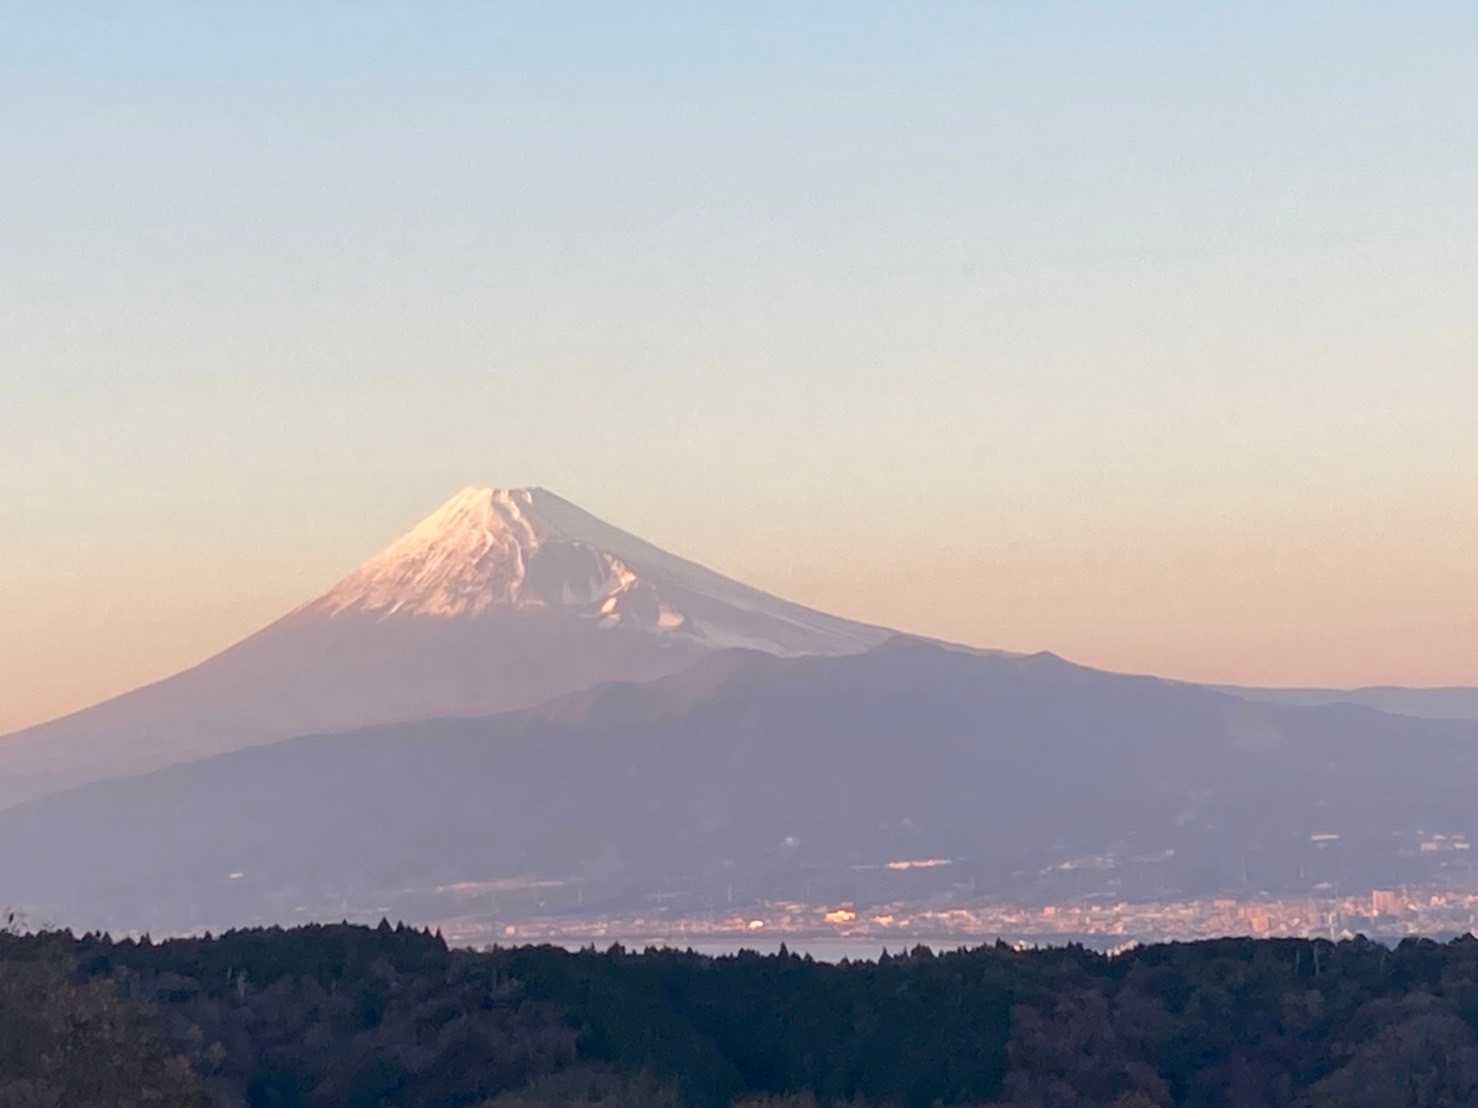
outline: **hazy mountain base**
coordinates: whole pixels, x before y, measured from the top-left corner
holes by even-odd
[[[743,650],[712,655],[680,674],[645,684],[609,684],[523,713],[411,724],[267,745],[138,777],[102,782],[0,812],[0,888],[16,903],[60,925],[174,932],[203,927],[339,918],[364,911],[424,921],[477,911],[488,919],[511,918],[513,893],[447,908],[437,890],[533,882],[548,912],[595,914],[656,907],[692,913],[775,900],[867,905],[952,892],[958,886],[1031,904],[1106,893],[1130,901],[1239,894],[1291,895],[1475,882],[1471,851],[1425,852],[1421,841],[1435,832],[1471,839],[1478,766],[1478,723],[1419,720],[1350,707],[1300,708],[1255,704],[1199,688],[1092,671],[1051,656],[988,656],[899,639],[862,655],[782,659]],[[882,864],[899,859],[951,859],[951,866],[905,871],[907,891]]]
[[[1314,707],[1341,704],[1366,707],[1386,713],[1432,719],[1478,720],[1478,687],[1452,687],[1407,688],[1387,686],[1377,686],[1349,689],[1307,688],[1262,688],[1239,686],[1213,686],[1217,689],[1248,700],[1296,706]]]
[[[1027,953],[1000,946],[936,955],[923,948],[876,963],[824,964],[783,953],[710,959],[696,954],[522,948],[481,953],[448,950],[437,936],[384,925],[376,930],[344,926],[245,932],[157,945],[54,934],[0,940],[0,1106],[347,1106],[622,1106],[989,1105],[1023,1108],[1340,1108],[1471,1105],[1478,1097],[1478,942],[1407,941],[1394,950],[1364,941],[1234,940],[1146,948],[1112,959],[1076,947]]]

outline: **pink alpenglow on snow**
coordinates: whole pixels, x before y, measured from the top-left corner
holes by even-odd
[[[297,735],[435,717],[478,715],[526,707],[609,680],[649,680],[676,672],[711,651],[739,646],[780,656],[857,654],[884,641],[892,632],[817,612],[739,583],[609,525],[545,489],[466,488],[325,592],[255,634],[187,671],[61,719],[0,739],[0,807],[66,786],[124,773],[137,773]]]

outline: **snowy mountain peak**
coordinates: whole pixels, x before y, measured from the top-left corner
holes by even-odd
[[[479,715],[527,707],[608,681],[641,681],[673,674],[713,650],[739,646],[783,656],[855,654],[880,644],[891,632],[809,609],[733,580],[611,525],[543,488],[503,489],[473,487],[461,491],[322,595],[195,667],[99,705],[13,736],[0,743],[0,806],[116,773],[134,774],[290,736],[451,715]]]
[[[608,626],[632,624],[657,630],[682,628],[686,617],[666,603],[620,557],[569,534],[540,511],[540,500],[564,503],[541,489],[502,489],[471,487],[464,489],[307,608],[332,614],[353,610],[388,617],[398,614],[446,618],[480,614],[492,609],[566,609]]]
[[[621,627],[677,637],[710,648],[742,646],[779,654],[848,653],[876,646],[885,632],[807,609],[745,585],[661,549],[603,521],[545,489],[469,487],[457,493],[417,525],[317,599],[298,610],[297,616],[359,614],[382,620],[405,618],[452,619],[518,611],[561,613],[601,628]]]

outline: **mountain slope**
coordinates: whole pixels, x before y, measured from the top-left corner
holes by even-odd
[[[699,909],[771,898],[877,900],[904,887],[922,896],[959,886],[1025,899],[1095,892],[1126,897],[1204,895],[1226,890],[1304,893],[1321,881],[1345,890],[1440,877],[1467,854],[1420,850],[1425,835],[1473,836],[1472,796],[1478,787],[1478,725],[1411,719],[1351,707],[1297,708],[1257,704],[1192,686],[1092,671],[1051,656],[988,655],[898,639],[859,656],[782,658],[748,651],[721,652],[654,683],[602,685],[530,711],[473,719],[432,721],[272,744],[131,779],[103,782],[0,813],[0,889],[41,915],[76,926],[169,927],[386,913],[424,920],[476,908],[495,914],[523,903],[551,911],[670,904]],[[901,859],[945,859],[951,864],[902,874],[884,864]]]
[[[1357,705],[1388,713],[1434,719],[1478,720],[1478,688],[1461,686],[1413,688],[1390,686],[1372,686],[1349,689],[1303,688],[1263,688],[1239,686],[1216,686],[1219,690],[1250,700],[1289,705],[1316,706],[1339,704]]]
[[[439,716],[480,714],[524,707],[603,681],[648,679],[677,671],[708,652],[738,645],[782,655],[848,653],[878,644],[890,633],[804,608],[740,584],[614,528],[546,490],[468,488],[325,593],[235,646],[181,674],[53,722],[0,739],[0,806],[89,780],[140,772],[294,735]]]

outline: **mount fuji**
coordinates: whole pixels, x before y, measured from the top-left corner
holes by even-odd
[[[471,716],[530,706],[610,680],[648,680],[677,672],[712,651],[741,647],[783,657],[861,653],[891,637],[890,631],[817,612],[736,582],[615,528],[547,490],[470,487],[459,492],[419,524],[324,593],[239,643],[184,672],[60,719],[0,738],[0,807],[88,781],[151,770],[301,734],[444,716]]]

